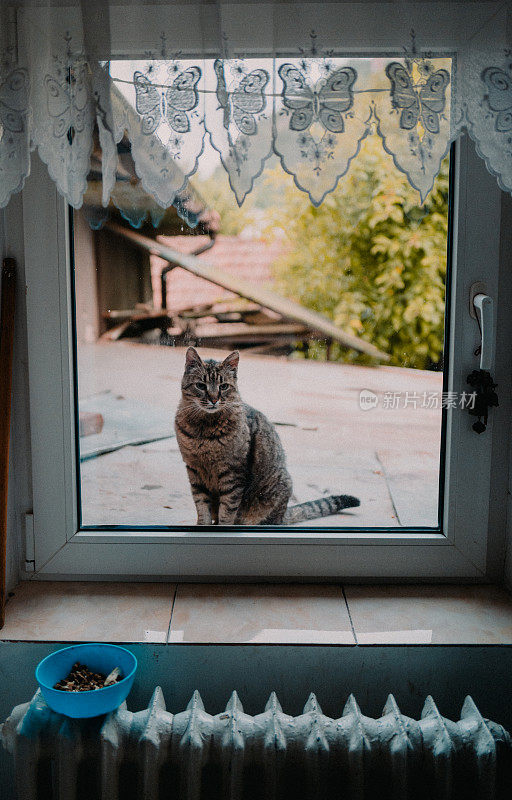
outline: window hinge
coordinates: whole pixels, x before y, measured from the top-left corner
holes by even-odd
[[[34,527],[34,521],[33,512],[32,511],[24,513],[25,543],[25,571],[30,572],[35,572],[35,550]]]

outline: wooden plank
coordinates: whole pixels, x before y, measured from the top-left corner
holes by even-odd
[[[201,325],[195,325],[189,329],[191,334],[198,338],[208,338],[220,336],[228,338],[231,337],[252,337],[256,335],[269,337],[281,335],[290,335],[303,336],[308,334],[309,330],[307,326],[294,323],[280,323],[265,325],[252,325],[244,323],[229,322],[227,323],[213,323]],[[179,325],[179,319],[175,321]]]
[[[113,341],[117,341],[125,336],[127,337],[131,336],[135,337],[148,330],[159,328],[164,329],[172,325],[172,320],[165,311],[160,312],[139,314],[134,313],[130,318],[110,328],[99,338],[102,340]]]
[[[15,289],[16,271],[15,259],[7,258],[3,261],[1,287],[0,328],[0,630],[3,626],[5,619],[7,523],[10,423],[11,409],[12,371],[14,340]]]
[[[288,354],[296,345],[296,337],[289,337],[283,336],[272,342],[260,344],[244,348],[244,355],[281,355]]]
[[[108,223],[108,229],[129,240],[143,249],[168,261],[173,262],[197,276],[281,314],[287,318],[306,325],[326,338],[331,338],[344,346],[364,353],[382,361],[389,361],[389,355],[381,351],[372,344],[345,332],[323,316],[273,292],[255,285],[250,282],[208,264],[194,256],[183,254],[167,246],[113,223]]]

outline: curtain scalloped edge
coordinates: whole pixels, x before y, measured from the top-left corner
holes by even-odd
[[[262,160],[262,165],[258,172],[251,177],[250,186],[240,197],[232,182],[229,170],[225,163],[221,152],[214,148],[219,155],[221,164],[227,175],[229,186],[240,208],[253,188],[255,182],[264,172],[266,162],[274,154],[277,158],[281,169],[292,178],[297,189],[308,196],[309,200],[315,207],[319,207],[328,195],[336,191],[342,179],[350,173],[351,164],[359,153],[363,141],[373,134],[367,132],[357,141],[357,148],[344,171],[334,176],[332,188],[327,189],[319,199],[315,198],[294,172],[287,167],[279,150],[273,148],[266,158]],[[81,209],[87,188],[87,177],[81,177],[79,191],[75,185],[71,195],[62,184],[61,177],[53,171],[49,155],[44,145],[36,144],[38,155],[46,166],[50,177],[55,184],[60,195],[76,210]],[[440,160],[442,161],[450,151],[451,145],[466,133],[474,143],[477,154],[483,161],[489,173],[495,178],[500,189],[505,192],[512,194],[512,186],[505,181],[502,174],[493,167],[491,158],[483,151],[480,141],[469,124],[461,127],[456,135],[448,141],[446,149]],[[172,189],[173,197],[166,202],[152,187],[151,181],[134,157],[135,171],[143,189],[154,201],[163,210],[173,206],[179,196],[186,188],[189,180],[197,172],[197,165],[193,172],[186,174],[180,186]],[[418,192],[421,205],[425,202],[432,190],[437,172],[435,174],[429,189],[423,192],[415,183],[414,178],[399,164],[393,151],[386,146],[385,137],[377,132],[384,151],[392,158],[395,168],[403,175],[414,190]],[[0,200],[0,208],[6,208],[13,196],[22,191],[30,174],[30,167],[15,188],[9,189]],[[102,206],[107,207],[111,201],[115,182],[108,196],[108,202]]]

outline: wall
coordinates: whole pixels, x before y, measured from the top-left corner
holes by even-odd
[[[503,550],[500,554],[501,563],[505,563],[504,582],[512,592],[512,357],[512,197],[508,194],[502,193],[500,276],[499,290],[500,296],[500,305],[497,326],[498,330],[497,353],[501,369],[496,374],[500,407],[493,412],[498,423],[493,432],[493,465],[495,477],[491,490],[491,501],[489,521],[491,530],[503,531]]]
[[[503,702],[510,690],[510,675],[512,671],[512,646],[394,646],[202,645],[126,645],[138,659],[139,667],[128,703],[129,710],[135,711],[146,707],[156,684],[162,687],[168,710],[174,713],[184,710],[195,689],[199,690],[207,711],[213,715],[224,709],[231,693],[236,688],[246,713],[253,714],[262,712],[270,693],[275,690],[285,713],[300,715],[310,692],[314,692],[324,713],[333,718],[340,717],[350,693],[354,693],[363,715],[380,717],[388,694],[393,693],[403,714],[418,719],[427,695],[433,696],[443,717],[457,720],[466,694],[472,696],[484,717],[500,723],[512,731],[512,706]],[[35,691],[34,669],[39,660],[62,645],[54,643],[0,642],[0,723],[6,718],[13,706],[30,700]],[[3,800],[13,800],[12,781],[12,758],[0,748],[0,783]]]
[[[23,209],[20,195],[15,195],[7,209],[0,213],[0,257],[15,257],[17,264],[14,358],[13,367],[13,388],[11,416],[7,542],[7,584],[8,590],[14,587],[19,581],[20,563],[24,556],[24,515],[32,506],[30,423],[28,393],[28,363],[24,265],[23,260]]]
[[[149,256],[126,241],[106,230],[92,231],[82,210],[74,213],[75,277],[77,340],[79,344],[96,342],[107,327],[101,313],[109,309],[134,309],[137,303],[152,303]]]
[[[74,212],[75,271],[76,313],[77,339],[79,343],[89,343],[96,342],[100,333],[100,326],[98,312],[96,257],[94,235],[86,220],[81,212]],[[79,264],[79,270],[75,266]]]
[[[107,310],[127,310],[134,309],[138,303],[152,303],[151,278],[149,255],[140,249],[106,229],[102,229],[95,233],[95,241],[98,279],[97,284],[98,299],[100,315]],[[100,334],[107,328],[100,316]]]
[[[507,503],[507,509],[508,513],[507,518],[507,537],[506,550],[505,573],[504,580],[508,589],[512,592],[512,447],[511,449],[509,472],[509,483]]]
[[[510,482],[512,478],[512,294],[512,196],[502,192],[500,251],[500,270],[498,286],[498,303],[496,325],[497,329],[496,344],[496,366],[493,376],[496,383],[500,407],[490,410],[493,421],[492,442],[492,462],[493,468],[490,493],[489,518],[489,529],[493,535],[490,539],[487,554],[489,575],[493,580],[502,581],[506,553],[508,549],[507,585],[512,591],[512,508],[510,504]],[[485,264],[481,271],[485,276]]]

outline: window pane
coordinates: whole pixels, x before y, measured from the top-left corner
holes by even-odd
[[[445,297],[448,240],[449,156],[424,204],[385,151],[379,138],[370,134],[336,189],[316,208],[272,155],[241,208],[237,205],[216,152],[207,141],[196,173],[186,184],[176,204],[164,212],[144,190],[135,170],[127,138],[120,143],[116,186],[108,210],[101,206],[101,153],[94,151],[84,208],[74,214],[74,277],[76,308],[76,359],[79,405],[80,512],[83,526],[173,527],[200,524],[273,524],[316,528],[438,527],[444,406],[471,401],[443,393]],[[155,242],[171,249],[159,256],[150,252]],[[371,343],[382,355],[368,355],[364,343]],[[355,337],[355,347],[346,347],[345,334]],[[173,421],[181,400],[178,431]]]

